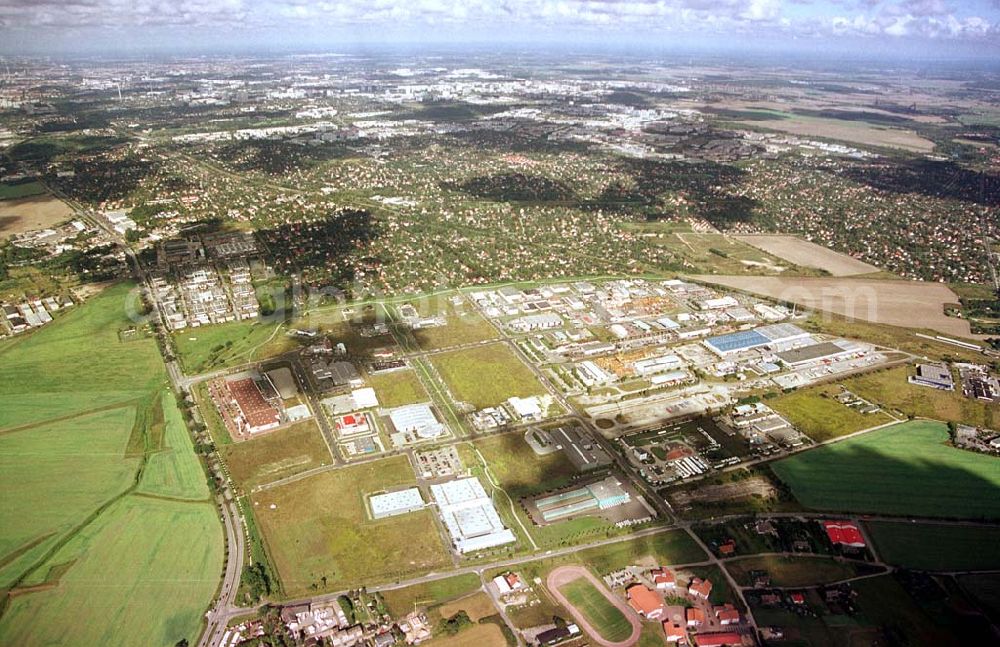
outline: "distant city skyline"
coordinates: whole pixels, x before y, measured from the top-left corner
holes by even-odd
[[[0,54],[175,53],[254,49],[268,51],[397,47],[427,47],[437,45],[661,50],[666,51],[792,51],[810,54],[847,54],[877,58],[1000,58],[1000,0],[474,0],[456,3],[443,0],[260,0],[189,0],[158,2],[151,0],[0,0]]]

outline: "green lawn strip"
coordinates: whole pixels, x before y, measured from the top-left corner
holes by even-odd
[[[198,500],[207,500],[210,495],[203,466],[195,453],[192,439],[173,395],[169,390],[162,394],[159,403],[163,413],[164,442],[162,447],[148,458],[142,477],[136,492],[161,496]]]
[[[475,574],[469,573],[401,588],[380,592],[390,612],[397,617],[402,616],[414,610],[415,606],[427,607],[443,603],[461,597],[479,589],[481,585],[480,578]]]
[[[727,570],[740,586],[750,586],[754,583],[750,571],[766,571],[770,576],[772,585],[783,587],[796,587],[826,584],[865,574],[871,571],[853,562],[837,561],[830,557],[812,556],[792,556],[763,555],[729,560],[725,562]]]
[[[985,527],[900,523],[870,521],[866,524],[880,558],[887,563],[906,568],[937,571],[981,570],[1000,569],[1000,526]]]
[[[772,467],[776,475],[791,487],[793,494],[804,506],[814,509],[904,515],[971,518],[1000,518],[1000,499],[981,495],[1000,486],[1000,475],[995,458],[954,448],[947,444],[948,432],[944,423],[920,420],[903,423],[809,451],[775,462]]]

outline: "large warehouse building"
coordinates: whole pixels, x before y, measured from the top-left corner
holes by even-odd
[[[789,347],[795,342],[807,340],[811,337],[809,333],[794,325],[782,323],[711,337],[704,342],[707,348],[720,357],[725,357],[756,348],[767,346],[779,350]]]
[[[465,554],[517,541],[512,532],[504,526],[490,498],[476,477],[466,477],[444,483],[432,485],[431,491],[443,521],[448,530],[455,548],[460,553]]]
[[[579,488],[535,500],[535,504],[544,521],[549,522],[556,521],[574,515],[589,512],[595,510],[604,510],[630,502],[630,495],[613,476],[599,481]]]
[[[369,500],[373,519],[380,519],[420,509],[425,505],[418,488],[413,487],[403,490],[371,496]]]

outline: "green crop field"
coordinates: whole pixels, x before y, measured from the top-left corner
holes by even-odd
[[[262,359],[280,354],[295,347],[295,341],[274,323],[235,322],[179,331],[173,334],[173,338],[178,357],[186,373],[195,374],[221,368],[240,365],[255,359]]]
[[[948,435],[946,424],[930,421],[911,421],[821,447],[773,463],[773,469],[779,478],[790,486],[795,497],[805,506],[814,509],[871,513],[972,518],[1000,518],[1000,500],[981,494],[1000,487],[1000,474],[995,457],[960,450],[947,445]]]
[[[831,558],[812,556],[785,557],[770,555],[762,555],[726,561],[726,569],[740,585],[749,586],[753,584],[750,572],[756,570],[767,571],[774,586],[789,587],[798,587],[825,584],[853,577],[861,573],[853,563],[835,561]]]
[[[373,375],[368,378],[369,385],[374,388],[380,404],[386,408],[391,408],[411,404],[431,401],[414,370],[400,370],[378,375]]]
[[[71,635],[77,644],[172,645],[183,639],[194,642],[221,575],[223,538],[216,510],[209,501],[206,481],[174,397],[165,387],[166,375],[153,338],[122,343],[117,331],[133,323],[126,316],[127,284],[110,287],[41,329],[0,345],[0,487],[4,488],[6,505],[0,507],[0,583],[13,592],[0,611],[0,643],[26,645],[58,644]],[[173,601],[168,612],[162,600]]]
[[[767,401],[768,406],[785,416],[790,422],[817,443],[890,422],[892,418],[883,412],[868,414],[861,413],[838,402],[833,397],[841,389],[828,385],[799,390]]]
[[[513,396],[525,397],[546,394],[544,388],[529,368],[525,365],[503,344],[497,343],[478,347],[443,353],[431,356],[431,360],[457,400],[469,403],[477,409],[498,405]]]
[[[261,484],[271,482],[320,466],[330,464],[332,460],[329,450],[314,421],[304,421],[286,429],[241,442],[224,445],[218,448],[235,483],[246,492]]]
[[[985,527],[875,522],[867,522],[868,529],[879,555],[885,562],[906,568],[941,571],[956,570],[984,570],[1000,568],[1000,553],[996,550],[1000,543],[1000,527]]]
[[[431,606],[455,599],[477,590],[481,587],[481,581],[477,575],[470,573],[401,588],[380,592],[390,612],[396,617],[400,617],[412,611],[415,606]]]
[[[18,184],[0,184],[0,200],[18,199],[40,195],[47,193],[46,189],[40,182],[27,182]]]
[[[161,448],[149,457],[143,472],[143,478],[136,491],[140,493],[183,499],[207,500],[210,495],[204,471],[194,451],[193,442],[172,394],[167,390],[160,399],[163,415],[163,442]]]
[[[427,509],[375,521],[368,518],[366,495],[394,487],[415,484],[415,479],[406,457],[400,456],[370,463],[327,471],[270,489],[260,491],[251,496],[254,513],[286,593],[292,596],[306,594],[314,590],[335,590],[347,587],[395,580],[440,568],[449,564],[448,553],[437,530],[432,511]]]
[[[593,584],[586,579],[581,577],[565,584],[560,589],[567,601],[585,617],[604,639],[614,642],[622,641],[628,638],[632,632],[631,625],[622,612],[607,599],[604,594],[596,589]]]

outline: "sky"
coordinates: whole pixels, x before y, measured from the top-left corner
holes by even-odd
[[[1000,60],[1000,0],[366,0],[0,0],[0,54],[190,52],[255,49],[285,51],[390,46],[504,45],[534,47],[630,47],[672,50],[793,50],[816,53],[870,54],[874,57],[962,58],[968,57]]]

